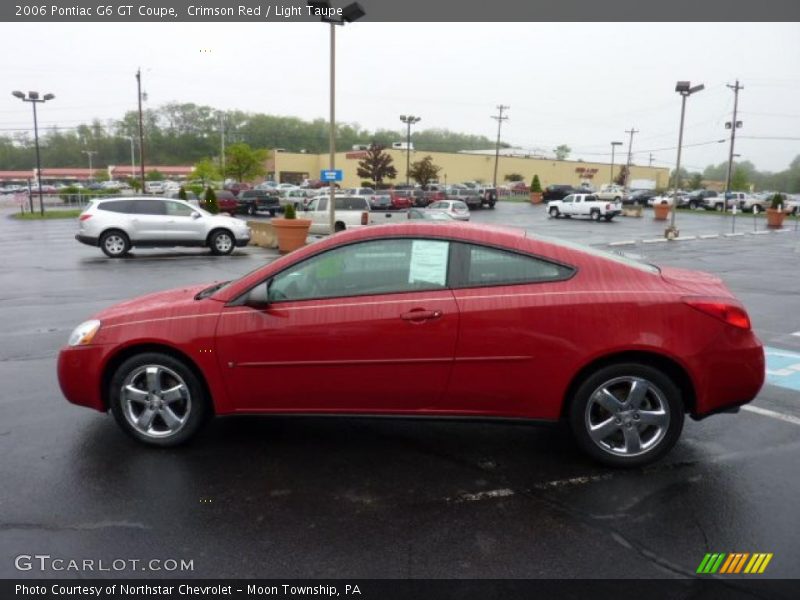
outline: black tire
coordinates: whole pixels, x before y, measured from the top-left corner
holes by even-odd
[[[689,202],[689,209],[694,210],[696,210],[698,207],[698,203],[695,201],[693,200]]]
[[[497,203],[493,202],[490,202],[489,204],[489,208],[491,209],[495,209],[495,204]]]
[[[117,258],[125,256],[130,250],[131,246],[130,239],[123,231],[117,230],[110,230],[103,233],[100,238],[99,245],[103,252],[110,258]]]
[[[722,212],[724,207],[722,203],[716,203],[714,206],[715,211],[720,212]]]
[[[276,210],[274,209],[270,209],[269,212],[270,217],[275,217],[276,213]]]
[[[548,212],[549,216],[552,218],[559,218],[560,214],[559,208],[555,207],[551,207]]]
[[[594,209],[590,211],[590,219],[596,222],[600,220],[601,218],[601,214],[599,210],[595,209]]]
[[[213,254],[218,255],[227,255],[231,253],[235,246],[235,237],[229,230],[219,229],[212,232],[209,237],[208,244]]]
[[[118,367],[111,379],[107,393],[110,409],[119,426],[128,434],[139,441],[152,446],[169,447],[184,443],[194,435],[212,413],[210,400],[200,379],[185,363],[171,356],[155,352],[147,352],[130,357]],[[175,390],[172,401],[166,394],[149,394],[150,369],[156,369],[154,377],[158,391]],[[121,392],[126,386],[141,390],[140,399],[133,401]],[[167,417],[179,419],[180,424],[170,427]],[[150,414],[150,423],[145,431],[145,424],[142,419],[146,420]]]
[[[614,202],[620,202],[621,200],[621,198],[619,197],[615,197],[614,200]]]
[[[251,203],[248,207],[247,211],[248,215],[253,216],[255,216],[257,212],[255,204]]]
[[[760,206],[754,204],[751,209],[751,212],[754,214],[758,214],[760,211]]]
[[[604,218],[606,222],[611,222],[613,218],[613,215],[605,215]]]
[[[334,232],[340,232],[345,230],[346,228],[345,224],[342,222],[336,222],[334,228]]]
[[[584,379],[569,402],[569,423],[577,443],[593,459],[608,466],[628,468],[649,464],[665,455],[674,445],[681,433],[684,420],[684,405],[679,387],[663,372],[653,367],[637,363],[620,363],[601,368]],[[642,381],[647,384],[640,405],[630,404],[630,398],[624,398],[624,390],[629,385],[628,379]],[[605,409],[597,399],[606,397],[596,394],[603,388],[611,391],[614,397],[622,396],[618,405],[612,401],[613,406],[620,408],[619,412],[612,412]],[[589,435],[589,428],[593,419],[606,426],[600,432],[608,432],[604,440],[596,441]],[[646,412],[655,407],[667,414],[667,422],[658,427],[654,425],[644,425],[645,414],[651,418],[656,415],[660,418],[659,410]],[[642,444],[638,452],[627,452],[629,434]],[[625,448],[619,448],[618,443],[624,444]]]

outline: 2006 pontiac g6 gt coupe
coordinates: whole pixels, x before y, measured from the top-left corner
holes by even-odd
[[[189,439],[210,415],[251,414],[333,414],[515,418],[542,421],[568,420],[578,444],[593,458],[612,466],[639,466],[663,456],[679,438],[686,413],[696,418],[735,409],[755,398],[764,380],[764,354],[743,307],[718,278],[704,273],[642,264],[619,256],[526,235],[525,231],[454,224],[416,222],[341,233],[285,256],[237,280],[151,294],[104,310],[76,328],[58,359],[60,386],[69,402],[112,413],[122,428],[138,440],[157,446],[173,446]]]

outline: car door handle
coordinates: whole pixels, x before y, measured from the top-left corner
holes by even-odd
[[[441,318],[443,313],[439,310],[435,310],[415,309],[400,315],[401,319],[414,322],[419,322]]]

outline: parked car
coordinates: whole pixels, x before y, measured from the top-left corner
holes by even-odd
[[[405,188],[399,189],[395,188],[389,191],[392,203],[392,208],[400,210],[409,208],[416,205],[425,206],[426,202],[424,196],[424,192],[413,188]]]
[[[165,182],[161,181],[145,181],[145,192],[152,194],[163,194],[165,190]],[[101,184],[89,184],[87,189],[102,189]],[[96,185],[101,186],[98,188],[93,188],[92,185]]]
[[[95,200],[79,215],[77,240],[91,246],[100,247],[107,256],[114,258],[125,256],[133,247],[207,246],[216,254],[229,254],[235,246],[246,246],[250,239],[250,230],[243,221],[225,216],[213,215],[184,201],[149,197],[129,197]]]
[[[459,221],[469,221],[471,216],[469,207],[464,201],[449,199],[447,200],[438,201],[429,205],[426,210],[432,212],[442,212]]]
[[[416,221],[341,233],[286,255],[234,281],[188,286],[150,294],[104,309],[76,327],[59,353],[56,374],[66,400],[113,416],[125,433],[150,446],[175,446],[192,438],[211,415],[302,413],[420,417],[509,418],[568,423],[577,444],[593,459],[613,467],[639,467],[663,457],[679,439],[686,414],[698,420],[719,412],[733,412],[756,397],[766,377],[764,352],[741,302],[714,275],[667,267],[659,268],[595,249],[491,227]],[[713,436],[714,428],[701,428],[694,433]]]
[[[795,194],[791,195],[788,195],[784,204],[784,211],[788,213],[796,216],[800,215],[800,194]]]
[[[544,190],[542,196],[544,203],[553,200],[561,200],[570,194],[577,193],[582,193],[584,191],[571,185],[557,184],[547,186]]]
[[[465,188],[467,189],[452,189],[447,196],[447,200],[456,201],[460,201],[468,206],[469,210],[476,210],[482,207],[484,200],[480,193],[477,189]]]
[[[675,204],[679,207],[689,207],[689,196],[687,193],[679,191],[676,196],[675,192],[668,192],[659,196],[655,196],[647,200],[648,206],[652,206],[665,203],[671,206]]]
[[[301,209],[309,203],[314,194],[314,190],[309,188],[294,188],[290,189],[285,189],[280,193],[278,201],[282,211],[288,205],[294,205],[296,208]],[[324,196],[325,194],[329,194],[329,190],[319,190],[320,192],[319,196]]]
[[[623,205],[646,205],[650,199],[658,196],[654,190],[636,190],[623,197],[622,202]]]
[[[237,208],[238,212],[250,215],[255,215],[260,211],[267,211],[271,217],[275,215],[280,208],[279,197],[277,193],[263,190],[254,190],[245,190],[240,192],[237,198]]]
[[[583,216],[588,217],[595,221],[599,221],[601,218],[610,221],[616,216],[621,213],[621,202],[611,202],[599,199],[596,194],[570,194],[562,200],[551,201],[547,203],[547,207],[548,215],[552,218],[579,216]]]
[[[405,218],[405,214],[391,211],[371,211],[370,202],[366,196],[351,196],[342,194],[335,197],[335,217],[334,232],[339,232],[350,229],[355,229],[369,225],[380,224],[386,224]],[[330,196],[319,196],[312,199],[304,209],[303,216],[311,220],[310,232],[325,234],[331,233],[329,214]]]
[[[226,213],[233,217],[239,212],[239,204],[235,195],[230,190],[216,190],[215,193],[220,213]]]
[[[717,191],[713,190],[702,189],[689,192],[688,196],[687,205],[690,209],[707,208],[713,209],[719,197],[720,208],[722,205],[722,199]]]
[[[593,194],[598,200],[605,201],[611,201],[617,203],[621,203],[625,193],[624,187],[614,184],[605,184],[601,186],[600,190]],[[585,191],[581,190],[583,193],[587,193]]]
[[[413,220],[418,219],[432,221],[437,221],[452,222],[456,219],[447,212],[438,210],[431,210],[419,208],[411,208],[406,212],[407,218]]]
[[[391,194],[387,191],[379,191],[369,197],[370,206],[372,210],[389,210],[394,208]]]

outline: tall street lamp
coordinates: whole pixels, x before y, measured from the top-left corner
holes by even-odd
[[[611,143],[612,153],[610,169],[610,179],[609,184],[614,184],[613,174],[614,166],[615,152],[615,148],[624,144],[619,141],[612,141]]]
[[[700,84],[692,87],[689,81],[677,81],[675,91],[679,93],[682,99],[681,106],[681,112],[677,153],[677,160],[675,174],[675,180],[672,207],[670,212],[671,214],[670,224],[665,231],[665,237],[668,239],[673,239],[678,236],[678,231],[675,226],[675,219],[677,204],[677,195],[680,177],[680,165],[685,112],[686,98],[691,95],[704,89],[704,85]]]
[[[130,176],[132,180],[135,176],[135,157],[134,136],[123,136],[130,141],[131,151],[131,174]]]
[[[331,12],[331,4],[326,0],[307,0],[307,5],[312,8],[322,13],[320,21],[330,23],[330,120],[329,143],[329,171],[335,171],[335,32],[335,27],[356,21],[366,14],[361,5],[356,2],[350,4],[343,9],[339,18],[328,16]],[[336,183],[331,180],[330,185],[329,212],[329,225],[331,234],[335,233],[335,199]]]
[[[89,179],[93,180],[94,179],[93,175],[92,158],[98,152],[93,150],[82,150],[81,153],[88,155],[89,167]]]
[[[407,143],[406,147],[407,153],[406,185],[409,185],[410,181],[410,160],[411,138],[411,126],[421,120],[421,118],[413,115],[401,115],[400,120],[407,125]]]
[[[35,140],[37,172],[37,181],[40,204],[40,213],[44,215],[43,195],[42,190],[41,173],[40,150],[38,136],[38,128],[37,111],[36,107],[37,103],[43,103],[55,98],[54,94],[49,93],[40,98],[38,91],[29,91],[27,95],[20,91],[13,91],[12,95],[20,99],[25,102],[31,102],[33,109]]]

